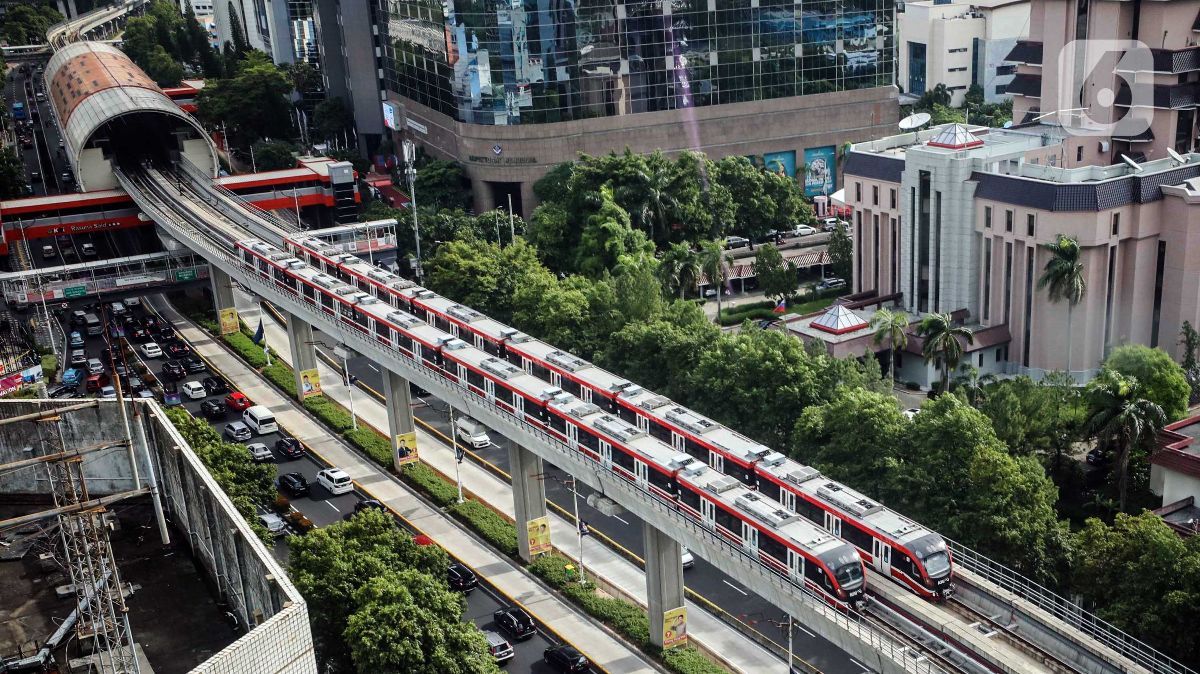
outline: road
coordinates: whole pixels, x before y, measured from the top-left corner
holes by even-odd
[[[36,68],[45,66],[44,62],[28,62],[30,69],[29,73],[22,73],[19,68],[12,68],[6,77],[4,95],[7,103],[24,102],[32,123],[26,127],[33,140],[33,148],[17,147],[25,164],[27,178],[37,172],[41,179],[28,181],[36,196],[74,191],[74,181],[64,184],[61,177],[65,171],[69,174],[71,170],[64,151],[60,147],[61,134],[55,123],[48,98],[38,102],[37,93],[43,90],[41,73]],[[36,111],[37,119],[32,119]]]

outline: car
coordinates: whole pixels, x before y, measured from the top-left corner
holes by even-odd
[[[488,644],[489,651],[494,658],[497,665],[502,665],[512,659],[515,655],[515,651],[509,642],[501,635],[494,631],[485,631],[484,634]]]
[[[100,360],[95,358],[91,358],[86,361],[87,372],[91,375],[96,375],[101,373],[104,371],[104,367]]]
[[[87,312],[80,310],[74,310],[71,314],[70,322],[73,327],[82,327],[86,325],[86,320]]]
[[[843,279],[836,277],[830,277],[821,281],[815,286],[815,290],[820,291],[829,289],[845,287],[847,282]]]
[[[163,352],[160,346],[155,342],[151,341],[143,344],[141,348],[143,355],[147,358],[158,358],[163,356]],[[138,331],[148,335],[145,330],[140,330]]]
[[[128,373],[128,369],[126,365],[122,362],[118,362],[113,365],[113,373],[119,377],[125,377]]]
[[[545,662],[558,672],[567,672],[571,673],[587,671],[590,666],[589,660],[576,649],[568,644],[562,644],[545,649],[543,656]]]
[[[29,178],[31,183],[37,183],[42,182],[42,177],[40,171],[31,171],[29,174]],[[49,246],[45,247],[49,249]]]
[[[132,395],[133,398],[140,399],[155,399],[155,394],[151,390],[147,388],[142,389],[137,391]]]
[[[171,381],[176,381],[186,376],[186,371],[181,363],[176,360],[171,360],[164,363],[161,369],[161,372],[164,378]]]
[[[81,245],[80,252],[83,257],[92,257],[96,255],[96,249],[94,244],[89,243],[85,243]]]
[[[903,411],[903,413],[909,420],[915,419],[920,410],[919,408],[909,408]]]
[[[734,249],[746,247],[750,245],[749,239],[739,236],[727,236],[725,242],[726,249]]]
[[[228,391],[228,387],[224,380],[218,377],[205,377],[201,382],[209,395],[215,395],[229,392]]]
[[[301,445],[297,439],[289,436],[283,436],[275,441],[275,449],[285,456],[290,459],[298,459],[303,457],[303,450]]]
[[[305,477],[300,472],[291,472],[279,476],[277,483],[279,490],[293,497],[306,496],[309,492],[309,485]]]
[[[207,395],[207,390],[198,382],[193,381],[184,383],[181,387],[181,392],[189,398],[193,400],[197,400],[204,399]]]
[[[681,551],[681,564],[683,569],[689,569],[693,567],[695,563],[695,558],[688,548],[682,546]]]
[[[76,331],[72,331],[69,336],[69,346],[73,348],[82,348],[85,344],[84,338],[80,332]]]
[[[1111,460],[1109,453],[1104,448],[1097,447],[1090,450],[1087,454],[1085,460],[1088,465],[1097,466],[1103,466],[1108,464]]]
[[[227,408],[234,411],[243,411],[254,405],[242,392],[234,391],[227,395],[224,400]]]
[[[180,358],[185,357],[191,354],[190,348],[185,344],[176,340],[166,344],[164,349],[169,358]]]
[[[60,385],[48,390],[47,396],[53,399],[66,397],[76,392],[76,387],[64,385]]]
[[[54,247],[50,245],[46,245],[42,247],[42,255],[43,259],[53,259],[57,255],[56,251]]]
[[[69,364],[73,367],[86,367],[89,359],[83,349],[75,349],[70,353]]]
[[[98,397],[102,399],[115,399],[117,396],[116,389],[112,386],[105,386],[101,388]]]
[[[165,325],[160,327],[157,333],[158,341],[163,342],[168,342],[176,337],[176,332],[172,326],[168,325]]]
[[[227,438],[237,442],[248,440],[253,436],[250,430],[242,421],[235,421],[226,425],[223,435]]]
[[[792,233],[797,236],[809,236],[817,233],[816,229],[807,225],[799,225],[793,228]]]
[[[210,420],[218,420],[226,418],[226,408],[222,401],[210,399],[203,402],[200,407],[200,411],[203,416]]]
[[[287,533],[287,528],[285,520],[277,514],[272,512],[258,514],[258,520],[268,531],[274,537],[278,537]]]
[[[251,459],[257,462],[269,461],[274,457],[269,447],[263,443],[250,443],[247,446]]]
[[[316,474],[316,482],[327,490],[333,495],[339,495],[351,492],[354,488],[353,483],[349,475],[344,471],[337,467],[323,469]]]
[[[141,307],[141,301],[139,297],[131,297],[123,300],[124,305],[128,308],[129,307]],[[147,317],[147,321],[154,317]]]
[[[475,573],[463,564],[456,562],[451,562],[447,571],[447,578],[450,589],[468,594],[478,586],[478,579]]]
[[[143,344],[143,345],[153,343],[153,336],[146,329],[139,327],[135,327],[129,335],[129,339],[134,343]],[[158,353],[161,357],[161,348]],[[156,348],[159,345],[155,344]]]
[[[519,607],[511,606],[505,606],[493,614],[494,621],[500,630],[508,634],[518,641],[530,638],[536,633],[536,626],[529,614]]]
[[[70,368],[63,372],[62,381],[62,385],[74,388],[85,378],[85,370],[78,368]]]
[[[140,378],[136,376],[132,376],[127,379],[129,380],[122,379],[123,384],[131,393],[136,393],[147,389],[145,382]]]
[[[205,361],[196,356],[192,356],[187,358],[183,359],[183,364],[188,373],[198,373],[207,371],[207,365]]]

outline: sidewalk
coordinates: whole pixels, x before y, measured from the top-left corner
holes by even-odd
[[[695,603],[687,601],[690,640],[703,649],[721,658],[725,665],[736,671],[749,672],[774,671],[783,667],[784,662]],[[584,561],[587,569],[643,607],[647,606],[645,573],[641,569],[592,537],[584,537]],[[510,518],[515,517],[511,485],[473,462],[465,461],[460,465],[463,488]],[[455,462],[452,451],[441,439],[428,433],[418,423],[417,434],[421,460],[444,475],[455,476]],[[578,544],[574,524],[550,509],[552,544],[560,552],[578,563]],[[372,397],[360,392],[353,398],[359,420],[387,433],[386,409]],[[290,365],[290,356],[285,329],[267,311],[263,323],[267,343]],[[322,393],[349,408],[348,392],[345,386],[335,383],[342,381],[342,375],[318,357],[321,382],[336,382]],[[256,302],[235,290],[235,298],[239,315],[248,326],[257,327],[260,313]]]
[[[527,573],[474,537],[447,515],[419,500],[394,478],[354,452],[341,440],[310,418],[294,400],[286,397],[209,335],[191,323],[157,296],[152,302],[199,354],[207,360],[255,403],[267,406],[274,412],[281,426],[307,446],[317,456],[349,473],[360,488],[387,505],[465,564],[474,569],[502,593],[524,607],[562,640],[576,646],[595,665],[612,674],[657,671],[642,654],[595,625],[587,616],[534,581]],[[274,344],[279,351],[287,353],[282,334],[274,334]],[[425,436],[420,441],[424,447],[434,447],[432,438]],[[254,316],[246,315],[247,322],[257,322]],[[331,372],[327,381],[338,381]]]

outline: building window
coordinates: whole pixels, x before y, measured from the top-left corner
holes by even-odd
[[[1012,276],[1013,258],[1013,246],[1012,242],[1005,242],[1005,270],[1004,274],[1005,278],[1004,283],[1004,323],[1009,325],[1011,318]]]
[[[1177,118],[1175,140],[1175,150],[1180,153],[1189,153],[1192,149],[1193,128],[1194,122],[1194,110],[1190,109],[1185,109],[1177,111]]]
[[[873,247],[874,253],[873,276],[873,288],[878,292],[879,286],[880,258],[880,229],[879,214],[873,214]]]
[[[1006,232],[1013,232],[1014,224],[1014,212],[1011,210],[1006,210]]]
[[[1000,65],[996,67],[995,72],[996,76],[1003,76],[1014,75],[1016,66],[1012,64],[1006,65]]]
[[[992,260],[993,256],[992,247],[992,238],[985,238],[984,251],[984,285],[983,306],[982,310],[983,314],[983,320],[986,321],[990,319],[990,314],[992,270]]]
[[[1081,162],[1083,159],[1083,146],[1081,145],[1076,148],[1076,162]]]
[[[1031,330],[1034,280],[1034,272],[1036,265],[1036,248],[1030,246],[1026,251],[1025,288],[1024,307],[1023,344],[1022,365],[1028,368],[1031,337]]]
[[[909,64],[908,93],[915,95],[920,95],[926,92],[926,47],[925,43],[908,42]]]
[[[965,67],[956,67],[954,68],[950,68],[949,67],[948,72],[964,72],[968,69]]]
[[[1002,354],[1002,349],[999,347],[997,347],[995,353],[995,360],[998,364],[1001,360]]]
[[[1027,214],[1027,235],[1030,239],[1035,237],[1035,214]]]
[[[862,183],[855,183],[855,201],[861,203],[862,201]]]
[[[897,209],[897,189],[890,189],[890,209]]]
[[[890,239],[891,253],[891,263],[890,267],[891,275],[891,285],[888,291],[893,293],[899,291],[898,276],[898,255],[899,247],[898,222],[896,218],[891,218],[891,235]]]
[[[994,94],[998,96],[1003,95],[1007,93],[1007,84],[1002,84],[994,86]]]
[[[985,206],[984,211],[984,222],[985,228],[990,229],[992,226],[992,208],[989,206]]]
[[[1166,243],[1161,240],[1158,245],[1152,318],[1151,335],[1150,346],[1153,348],[1158,346],[1164,272],[1165,265]]]
[[[984,354],[982,351],[977,354],[977,367],[983,367],[984,363]]]
[[[872,203],[875,207],[879,205],[879,187],[876,185],[872,185]]]
[[[1113,213],[1112,217],[1111,232],[1111,236],[1119,236],[1120,232],[1120,213]]]

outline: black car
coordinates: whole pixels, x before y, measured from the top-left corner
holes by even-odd
[[[204,378],[201,382],[209,396],[214,395],[223,394],[229,392],[228,386],[224,380],[218,377],[210,377],[212,376]]]
[[[175,338],[176,336],[176,332],[172,326],[168,325],[162,325],[157,332],[159,342],[165,342]]]
[[[498,628],[509,635],[515,640],[524,640],[532,637],[536,631],[536,627],[532,618],[522,608],[510,606],[502,608],[494,613],[494,620]]]
[[[77,389],[76,387],[61,385],[47,391],[50,398],[63,398],[75,393]]]
[[[227,409],[221,400],[208,399],[201,403],[200,410],[204,417],[211,420],[225,419],[226,415]]]
[[[172,341],[164,346],[164,350],[168,357],[173,358],[181,358],[191,355],[191,351],[186,344],[178,341]]]
[[[154,339],[145,328],[134,328],[130,336],[130,340],[135,343],[140,344],[148,343]]]
[[[386,512],[386,507],[379,501],[375,499],[364,499],[355,503],[353,511],[344,515],[343,520],[349,520],[359,513],[368,510],[380,510]]]
[[[569,645],[564,644],[547,648],[544,652],[544,661],[558,672],[586,672],[590,665],[587,659],[576,649]]]
[[[136,376],[129,376],[126,386],[130,393],[136,393],[146,389],[147,387],[143,380]]]
[[[309,485],[305,477],[300,472],[293,472],[281,475],[278,479],[278,487],[280,491],[284,492],[293,497],[306,496],[309,492]]]
[[[125,364],[121,362],[117,362],[112,367],[114,374],[123,379],[128,375],[128,368]],[[102,360],[101,362],[107,364],[107,361]]]
[[[453,590],[459,591],[468,594],[478,586],[478,580],[476,575],[467,567],[457,562],[451,562],[447,571],[447,576],[449,587]]]
[[[298,459],[303,457],[303,450],[298,440],[292,437],[284,436],[275,441],[275,449],[285,456],[290,459]]]
[[[184,359],[183,364],[188,373],[197,373],[207,371],[207,364],[199,357],[193,356]]]
[[[182,363],[177,360],[172,360],[164,363],[161,370],[163,376],[169,380],[176,381],[185,377],[187,373]]]
[[[158,318],[152,315],[147,315],[142,321],[143,326],[148,330],[157,330],[160,326],[160,322]]]
[[[1111,460],[1108,452],[1104,449],[1097,447],[1089,451],[1086,456],[1086,463],[1095,466],[1103,466],[1108,464]]]

